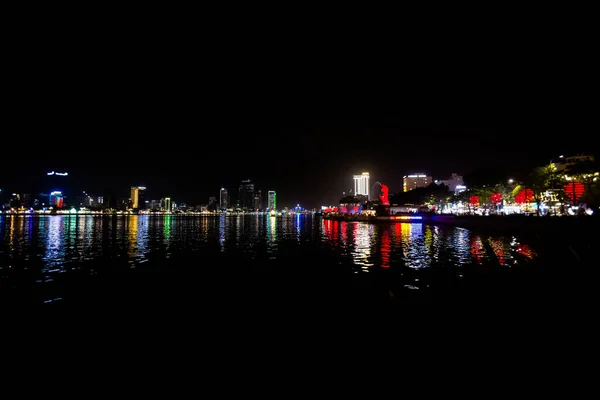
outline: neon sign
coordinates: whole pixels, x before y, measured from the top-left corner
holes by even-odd
[[[395,219],[398,220],[422,220],[422,216],[396,216]]]

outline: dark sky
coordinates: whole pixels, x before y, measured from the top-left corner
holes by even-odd
[[[109,187],[125,197],[131,185],[146,185],[148,200],[167,196],[191,204],[204,204],[225,185],[235,198],[240,180],[251,179],[259,190],[277,190],[279,205],[315,207],[336,202],[353,185],[352,174],[370,171],[372,180],[387,183],[392,192],[400,190],[404,174],[422,171],[442,180],[453,172],[464,174],[489,165],[515,173],[560,155],[591,151],[598,128],[593,103],[571,89],[590,87],[582,72],[589,63],[577,63],[579,73],[539,61],[524,47],[518,58],[502,57],[494,50],[487,55],[479,52],[473,61],[453,52],[422,61],[424,65],[386,62],[358,65],[363,56],[332,64],[317,54],[303,55],[289,46],[258,48],[254,42],[225,45],[212,41],[201,42],[139,31],[107,37],[105,29],[83,37],[66,28],[62,34],[22,34],[6,63],[3,130],[0,139],[0,187],[8,191],[38,191],[47,170],[67,169],[74,185],[98,194]]]
[[[217,196],[221,185],[226,186],[234,197],[241,179],[251,179],[262,192],[277,190],[279,206],[303,205],[310,208],[332,203],[353,186],[352,174],[367,171],[371,173],[371,182],[380,181],[389,185],[391,193],[401,189],[403,175],[414,172],[424,172],[442,180],[454,172],[464,174],[483,167],[496,167],[512,173],[546,162],[557,155],[591,151],[590,144],[565,131],[562,137],[550,139],[548,135],[559,133],[565,128],[560,120],[553,124],[506,118],[503,123],[481,120],[413,120],[385,117],[361,120],[276,120],[264,118],[222,119],[202,118],[186,110],[166,115],[152,115],[159,108],[123,116],[105,115],[96,111],[70,119],[68,111],[49,116],[48,124],[58,127],[37,140],[15,137],[5,140],[2,162],[0,185],[8,191],[36,191],[48,170],[67,170],[74,185],[100,195],[105,188],[114,188],[119,195],[127,196],[130,185],[146,185],[148,200],[167,196],[191,204],[206,204],[209,196]]]

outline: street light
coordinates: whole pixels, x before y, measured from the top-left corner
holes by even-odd
[[[515,181],[513,179],[509,179],[508,182],[510,184],[511,184]]]

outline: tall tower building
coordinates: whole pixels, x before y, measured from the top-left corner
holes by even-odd
[[[144,209],[145,207],[144,192],[146,188],[147,187],[137,186],[132,186],[131,189],[131,207],[134,209]]]
[[[249,210],[253,208],[254,194],[254,185],[249,179],[242,181],[239,187],[239,202],[241,210]]]
[[[221,188],[220,191],[219,204],[220,204],[219,208],[222,210],[226,210],[228,207],[228,193],[226,188]]]
[[[161,207],[163,211],[170,212],[172,207],[171,200],[170,196],[165,198],[161,199]]]
[[[268,191],[268,211],[276,210],[276,192],[274,191]]]
[[[357,196],[369,196],[370,181],[370,177],[368,172],[364,172],[360,175],[354,175],[354,195]]]

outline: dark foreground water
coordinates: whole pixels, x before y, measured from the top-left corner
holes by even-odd
[[[253,215],[240,217],[130,216],[0,216],[0,300],[3,305],[51,308],[65,306],[158,307],[220,309],[245,308],[249,310],[326,309],[361,307],[384,307],[407,304],[495,304],[551,301],[561,297],[560,288],[573,283],[555,278],[561,275],[568,281],[569,273],[555,271],[553,261],[542,256],[537,249],[544,243],[504,234],[483,234],[456,227],[411,223],[374,224],[329,221],[307,215],[273,217]]]

